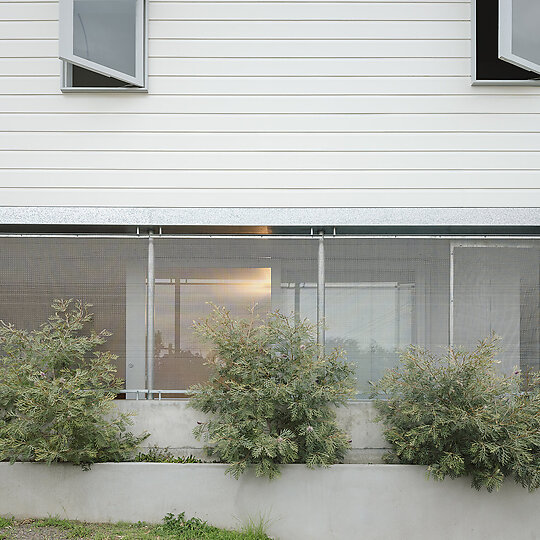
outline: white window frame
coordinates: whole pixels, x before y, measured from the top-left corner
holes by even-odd
[[[533,62],[515,54],[512,52],[513,22],[513,0],[499,0],[499,32],[498,36],[499,48],[499,58],[505,61],[527,70],[540,74],[540,64]]]
[[[477,23],[476,4],[476,0],[471,0],[471,69],[471,84],[474,86],[502,86],[506,85],[511,86],[540,86],[540,80],[515,80],[495,79],[491,80],[483,79],[477,79],[476,68],[476,29]],[[501,12],[499,11],[499,24],[502,19]],[[499,5],[499,10],[502,8]]]
[[[59,56],[62,61],[61,82],[61,92],[147,92],[148,80],[148,31],[147,0],[138,0],[139,6],[137,14],[137,40],[136,63],[137,75],[133,77],[108,67],[77,56],[73,52],[73,8],[74,0],[59,0]],[[118,87],[72,87],[72,68],[75,65],[102,75],[123,81],[134,86]]]

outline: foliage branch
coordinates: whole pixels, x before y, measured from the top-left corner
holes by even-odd
[[[325,466],[342,461],[349,446],[348,436],[337,425],[335,407],[342,405],[354,392],[354,381],[351,368],[342,358],[343,353],[336,349],[326,355],[316,340],[316,326],[305,320],[297,321],[276,311],[262,318],[251,311],[251,317],[244,319],[234,319],[226,308],[215,307],[211,315],[207,320],[195,324],[197,334],[213,346],[216,355],[209,362],[212,371],[209,382],[195,386],[191,406],[210,415],[208,420],[199,424],[194,431],[195,437],[206,439],[206,452],[231,465],[226,471],[237,478],[253,463],[256,475],[273,478],[279,475],[279,465],[289,463],[305,463],[308,467]]]
[[[121,461],[128,459],[146,435],[136,436],[126,430],[131,421],[129,415],[112,413],[115,390],[121,390],[122,381],[116,376],[116,370],[112,363],[117,357],[109,352],[94,351],[111,335],[108,331],[82,333],[93,318],[88,310],[92,305],[72,300],[55,300],[52,306],[54,314],[36,330],[29,331],[15,328],[12,324],[0,322],[0,461],[70,462],[87,468],[92,462]]]
[[[439,357],[421,348],[411,347],[402,353],[400,365],[388,371],[374,387],[377,408],[385,428],[384,434],[392,446],[392,452],[386,456],[388,462],[427,465],[429,475],[437,480],[467,476],[471,478],[473,487],[477,489],[498,490],[506,477],[512,477],[531,492],[540,486],[540,396],[538,379],[523,393],[521,372],[517,370],[509,377],[496,372],[494,358],[499,351],[497,338],[493,336],[480,342],[474,351],[451,349]]]

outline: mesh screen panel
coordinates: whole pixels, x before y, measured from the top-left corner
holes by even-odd
[[[398,350],[413,342],[439,353],[449,342],[450,284],[450,247],[454,244],[454,345],[470,348],[493,331],[502,336],[501,369],[507,372],[515,367],[540,370],[540,241],[483,241],[481,248],[472,241],[451,243],[450,239],[353,239],[329,237],[325,239],[326,262],[326,347],[340,346],[345,349],[349,360],[355,364],[360,396],[367,397],[370,380],[375,380],[397,362]],[[209,302],[229,308],[234,316],[247,316],[249,308],[255,304],[261,315],[273,309],[317,322],[317,239],[252,239],[210,238],[186,239],[155,237],[155,322],[154,389],[184,390],[208,377],[204,361],[213,351],[194,336],[192,322],[207,317],[211,310]],[[71,238],[0,238],[0,319],[30,330],[41,325],[50,313],[50,303],[57,298],[76,298],[93,304],[94,328],[113,332],[104,348],[118,355],[117,370],[130,389],[146,389],[146,286],[148,241],[144,239]]]
[[[386,368],[394,366],[398,359],[398,350],[412,343],[420,345],[439,351],[448,345],[449,287],[449,241],[414,239],[330,239],[326,241],[326,347],[341,346],[347,353],[348,360],[355,364],[360,396],[365,397],[369,395],[369,381],[377,380]]]
[[[501,362],[500,368],[507,373],[518,365],[523,369],[540,369],[539,355],[540,242],[536,241],[525,244],[515,241],[477,247],[472,242],[466,247],[456,247],[454,253],[455,268],[454,319],[454,344],[470,348],[481,338],[489,335],[493,332],[501,337],[502,350],[497,359]]]
[[[93,304],[91,311],[94,315],[93,328],[97,331],[106,329],[113,333],[102,349],[109,350],[118,356],[116,363],[119,377],[126,379],[126,362],[131,362],[136,369],[140,369],[140,361],[144,372],[145,317],[145,281],[147,262],[147,245],[144,240],[127,239],[9,238],[1,238],[0,243],[0,319],[29,330],[38,328],[51,313],[50,305],[54,299],[77,299]],[[129,324],[130,310],[133,316],[141,318],[142,323]],[[129,284],[138,279],[138,294]]]
[[[167,239],[155,238],[156,271],[154,386],[159,389],[186,389],[191,385],[208,377],[205,359],[212,354],[211,346],[198,340],[193,331],[193,321],[207,318],[212,308],[209,302],[229,308],[233,316],[242,317],[248,316],[250,307],[257,303],[257,311],[262,314],[277,309],[289,315],[294,309],[294,283],[316,282],[317,270],[317,244],[312,240],[238,239]]]

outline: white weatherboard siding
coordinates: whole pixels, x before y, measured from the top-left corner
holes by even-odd
[[[165,207],[273,206],[284,207],[396,206],[540,207],[540,87],[470,87],[470,3],[466,1],[268,1],[149,1],[149,93],[61,94],[58,52],[58,2],[49,0],[25,1],[0,1],[0,206],[114,206]]]

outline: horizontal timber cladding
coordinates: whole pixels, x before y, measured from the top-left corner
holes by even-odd
[[[303,21],[318,20],[322,21],[337,20],[380,21],[389,20],[439,21],[458,20],[469,21],[470,11],[468,3],[429,3],[423,2],[396,4],[392,2],[280,2],[278,9],[273,2],[167,2],[155,1],[150,4],[149,17],[150,21],[214,20],[270,20]],[[58,21],[58,10],[56,2],[33,2],[31,11],[20,2],[8,3],[0,5],[0,16],[2,20],[25,21]]]
[[[461,0],[295,1],[256,0],[208,1],[149,0],[148,93],[61,93],[57,0],[17,1],[0,1],[0,206],[78,205],[115,206],[371,206],[540,206],[540,86],[521,87],[511,86],[470,87],[470,2]]]

